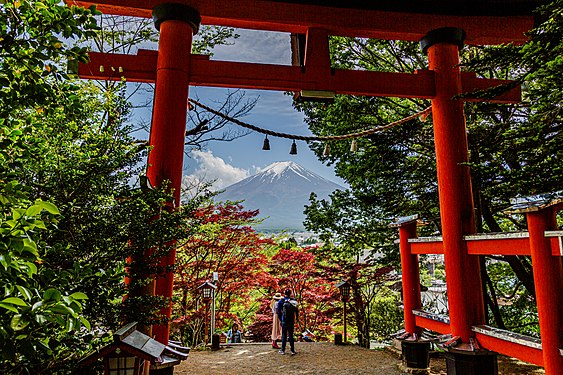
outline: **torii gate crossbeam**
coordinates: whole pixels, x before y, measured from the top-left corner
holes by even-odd
[[[452,1],[434,1],[421,3],[416,1],[312,1],[202,0],[175,0],[174,3],[182,4],[198,10],[202,24],[294,33],[306,33],[309,28],[323,29],[330,35],[384,39],[418,41],[424,37],[428,31],[444,27],[459,27],[467,33],[466,44],[495,44],[526,41],[525,32],[533,28],[534,21],[529,12],[514,16],[511,8],[505,4],[503,10],[495,9],[490,2],[467,1],[466,8],[482,9],[481,14],[477,13],[470,16],[454,12],[444,13],[444,9],[452,9]],[[165,3],[161,0],[105,0],[93,1],[65,0],[69,5],[88,6],[96,4],[97,9],[107,14],[150,18],[155,5]],[[397,3],[389,12],[389,5],[383,3]],[[462,5],[460,1],[456,1],[458,8]],[[535,1],[527,1],[527,7]],[[513,8],[520,9],[515,4],[511,4]],[[498,3],[497,8],[504,5]]]

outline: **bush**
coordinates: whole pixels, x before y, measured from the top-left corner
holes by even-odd
[[[370,326],[373,338],[379,341],[388,340],[390,335],[400,330],[403,324],[403,315],[402,311],[398,306],[399,299],[394,296],[378,297],[372,302],[370,320]]]

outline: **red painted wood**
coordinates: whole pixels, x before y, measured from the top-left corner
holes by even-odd
[[[131,82],[139,82],[154,83],[156,79],[156,70],[158,55],[158,51],[143,51],[136,55],[116,54],[93,52],[88,53],[90,61],[87,63],[79,63],[78,68],[78,73],[79,77],[84,79],[107,80],[114,80],[119,81],[124,77]]]
[[[530,247],[528,238],[506,238],[504,239],[492,239],[470,240],[466,240],[467,253],[470,255],[530,255]]]
[[[552,251],[551,252],[553,256],[557,256],[562,257],[563,255],[563,246],[561,237],[553,237],[549,239]]]
[[[530,255],[530,248],[528,238],[507,238],[503,239],[491,239],[469,240],[465,240],[468,255]],[[442,242],[410,242],[411,254],[444,254]],[[558,239],[554,237],[551,241],[554,255],[559,251]]]
[[[175,205],[179,207],[183,164],[185,131],[187,111],[186,107],[189,84],[189,65],[193,30],[189,24],[179,21],[164,21],[160,27],[159,51],[156,72],[156,80],[151,131],[149,142],[151,148],[148,158],[147,176],[153,186],[159,186],[166,181],[170,181],[170,187],[173,191]],[[156,295],[171,298],[173,285],[173,272],[167,272],[156,279]],[[169,328],[168,324],[153,326],[153,333],[158,341],[167,344],[169,335]],[[161,261],[161,266],[169,266],[175,263],[175,248]],[[160,312],[169,318],[171,313],[171,303]]]
[[[329,68],[323,72],[308,66],[304,74],[299,67],[275,65],[217,61],[210,61],[208,56],[192,55],[190,63],[190,86],[202,86],[290,91],[311,90],[333,91],[339,94],[421,98],[431,99],[434,95],[434,74],[430,71],[420,71],[415,74],[342,70],[335,70],[332,75]],[[157,55],[156,51],[143,51],[138,55],[124,55],[89,52],[91,62],[79,65],[79,76],[84,79],[119,80],[123,77],[132,82],[154,82],[156,78],[156,65]],[[462,74],[462,83],[466,91],[488,87],[493,87],[504,81],[476,78],[470,74]],[[516,103],[521,100],[519,88],[489,101],[508,103]],[[104,67],[101,73],[100,66]]]
[[[333,91],[339,94],[379,96],[430,98],[434,95],[434,82],[432,74],[417,74],[361,71],[335,70],[333,75],[329,70],[325,73],[306,68],[305,74],[301,71],[300,67],[232,62],[209,61],[194,64],[191,79],[192,85],[201,86],[226,87],[287,91],[312,90],[320,90]]]
[[[411,245],[408,241],[409,238],[416,238],[417,232],[416,221],[405,224],[399,228],[400,242],[400,252],[402,276],[402,290],[404,311],[405,332],[420,334],[421,330],[416,326],[415,315],[411,312],[415,309],[421,309],[420,281],[418,256],[411,253]]]
[[[239,0],[235,1],[215,0],[175,0],[174,2],[188,5],[198,10],[202,17],[202,24],[227,26],[262,30],[305,33],[312,27],[326,30],[329,35],[337,35],[384,39],[419,41],[430,30],[446,27],[457,27],[467,31],[467,44],[496,44],[510,42],[526,42],[525,32],[533,29],[533,16],[508,17],[498,16],[460,16],[421,14],[402,12],[391,12],[361,9],[333,8],[326,6],[305,5],[296,3],[290,4],[271,1]],[[125,15],[150,18],[152,9],[162,0],[113,0],[83,1],[65,0],[70,5],[79,5],[87,7],[93,4],[98,4],[98,9],[107,14]]]
[[[441,241],[439,242],[417,242],[411,243],[411,254],[442,254],[444,253],[443,249],[443,245]]]
[[[488,79],[478,78],[474,72],[462,72],[462,93],[470,93],[475,91],[482,90],[508,84],[510,83],[510,81],[497,79]],[[490,99],[477,98],[469,96],[464,97],[463,101],[478,102],[485,101],[495,103],[516,103],[521,101],[521,89],[520,85],[518,85],[506,92],[494,98]]]
[[[543,210],[527,213],[528,231],[529,231],[534,281],[542,345],[544,367],[547,375],[563,374],[563,359],[559,350],[563,343],[563,272],[561,258],[552,256],[550,241],[544,235],[544,231],[556,229],[555,213],[551,207]]]
[[[492,351],[496,352],[528,362],[539,366],[543,366],[542,350],[526,346],[516,343],[504,340],[477,332],[476,331],[475,336],[482,347]]]
[[[416,324],[419,327],[428,329],[443,334],[447,334],[451,333],[450,325],[442,322],[419,316],[415,316]]]
[[[429,68],[434,71],[436,80],[436,97],[432,100],[437,168],[440,210],[443,238],[444,258],[449,301],[450,326],[452,335],[461,337],[465,343],[473,336],[471,326],[485,323],[478,257],[468,255],[463,236],[475,233],[472,192],[468,166],[462,164],[468,161],[466,129],[462,101],[453,98],[461,92],[461,76],[459,68],[458,46],[452,44],[441,43],[428,47]]]

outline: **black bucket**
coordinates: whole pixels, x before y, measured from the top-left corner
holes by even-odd
[[[212,350],[219,350],[220,348],[220,335],[218,334],[213,334],[212,337],[212,342],[211,346]]]
[[[336,332],[334,341],[335,345],[343,345],[343,338],[342,334]]]
[[[496,353],[490,352],[484,352],[480,354],[469,353],[471,354],[451,352],[447,352],[446,357],[447,373],[453,375],[494,375],[498,374],[498,366]]]
[[[408,368],[425,369],[429,367],[430,359],[429,357],[430,343],[425,341],[402,341],[401,344],[403,359],[404,363]]]

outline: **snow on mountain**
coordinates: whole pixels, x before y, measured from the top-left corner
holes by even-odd
[[[223,201],[228,200],[235,201],[244,200],[243,204],[246,209],[252,210],[260,209],[260,218],[267,218],[256,229],[266,229],[279,230],[286,229],[303,230],[304,206],[308,204],[310,193],[315,192],[319,198],[327,198],[330,193],[343,187],[322,177],[292,161],[285,161],[272,164],[259,173],[249,177],[225,188],[224,192],[219,195],[217,199]]]

